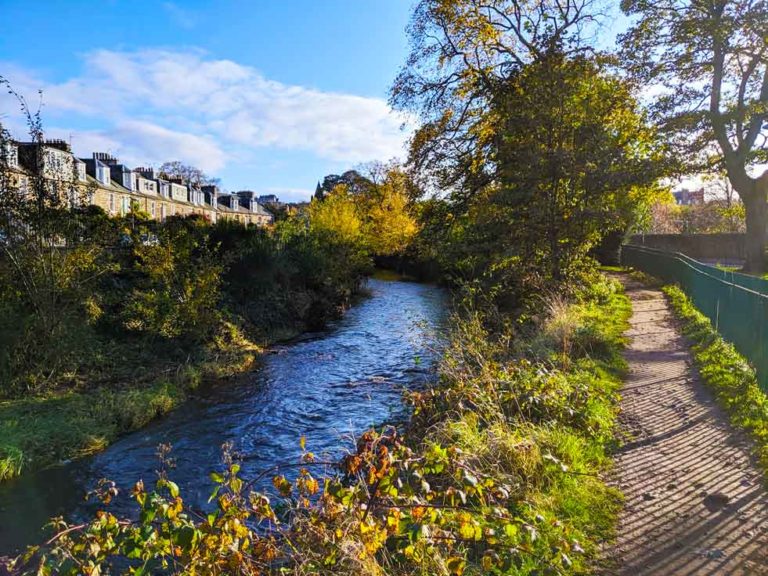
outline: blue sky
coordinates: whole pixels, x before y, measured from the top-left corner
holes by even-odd
[[[0,72],[33,103],[38,89],[44,90],[44,119],[48,136],[69,138],[79,156],[107,150],[131,165],[160,163],[177,159],[191,163],[222,179],[223,187],[234,190],[248,188],[294,200],[307,196],[321,177],[364,162],[401,155],[407,134],[399,128],[406,119],[391,112],[386,103],[388,89],[407,53],[406,31],[412,0],[284,0],[151,2],[134,0],[64,1],[0,0],[0,19],[4,24],[0,40]],[[0,116],[19,138],[23,136],[21,119],[13,102],[6,96],[0,97]]]

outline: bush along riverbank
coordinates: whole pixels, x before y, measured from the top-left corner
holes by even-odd
[[[198,385],[248,370],[265,344],[323,326],[349,303],[371,269],[370,258],[361,243],[340,237],[331,229],[310,226],[309,219],[288,218],[271,231],[224,222],[213,225],[199,217],[169,218],[161,225],[135,213],[120,219],[108,218],[96,208],[75,212],[50,211],[46,218],[55,219],[57,233],[75,227],[78,238],[66,247],[36,250],[32,242],[0,260],[0,435],[0,480],[11,478],[25,471],[99,451],[122,433],[134,430],[179,405]]]
[[[169,469],[163,466],[155,483],[137,482],[132,492],[138,511],[136,522],[117,518],[108,511],[115,487],[105,480],[96,493],[105,507],[87,524],[71,526],[58,519],[53,526],[58,535],[16,560],[13,570],[59,574],[102,573],[115,569],[141,575],[166,571],[188,574],[326,573],[331,574],[587,574],[600,541],[610,536],[620,497],[602,482],[601,474],[609,462],[605,452],[612,441],[618,388],[624,365],[620,355],[631,306],[616,282],[601,279],[569,301],[554,297],[536,326],[517,332],[487,329],[489,318],[481,312],[467,312],[455,321],[451,343],[444,355],[438,386],[410,395],[415,415],[403,434],[392,428],[368,431],[358,439],[356,451],[343,458],[331,476],[322,476],[329,463],[319,462],[302,440],[302,461],[264,472],[273,477],[274,491],[270,496],[251,491],[254,478],[240,478],[238,461],[227,450],[222,467],[212,474],[212,509],[205,513],[188,509]],[[161,449],[161,464],[169,456]]]

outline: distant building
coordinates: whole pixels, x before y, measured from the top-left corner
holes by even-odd
[[[277,196],[273,194],[267,195],[262,195],[258,197],[258,203],[262,205],[278,205],[282,204]]]
[[[274,221],[274,216],[259,203],[255,192],[244,191],[233,194],[222,194],[216,185],[188,185],[183,178],[163,176],[152,168],[142,167],[132,169],[108,153],[96,152],[86,158],[75,158],[68,143],[61,140],[51,140],[41,143],[7,142],[0,151],[0,166],[3,172],[2,185],[22,191],[26,191],[32,180],[42,175],[54,191],[73,206],[84,202],[99,206],[110,215],[123,216],[134,210],[142,211],[152,219],[163,220],[169,216],[198,214],[213,222],[222,219],[236,220],[245,225],[267,225]]]
[[[22,168],[36,175],[41,168],[43,177],[48,180],[60,182],[68,182],[76,180],[75,167],[75,160],[68,143],[62,140],[48,140],[41,144],[30,142],[21,142],[17,144],[18,163]],[[41,147],[42,155],[37,153]]]
[[[255,193],[251,191],[241,191],[233,194],[221,193],[218,196],[218,203],[219,209],[227,218],[245,223],[251,223],[259,225],[266,225],[271,223],[274,219],[273,215],[262,207],[256,199]]]
[[[135,191],[145,194],[156,196],[159,194],[159,184],[157,180],[157,176],[154,169],[141,167],[134,169],[134,173],[136,180],[136,184]]]
[[[21,164],[19,158],[19,145],[15,142],[6,142],[0,150],[0,167],[3,171],[0,180],[0,184],[9,188],[25,194],[28,189],[31,175],[30,171],[25,169]]]
[[[673,192],[673,195],[677,204],[685,206],[696,205],[703,205],[705,201],[704,198],[704,189],[696,190],[681,189]]]
[[[251,214],[251,218],[255,219],[257,224],[270,224],[273,220],[273,215],[263,207],[261,202],[257,198],[255,192],[244,190],[246,191],[240,191],[236,194],[239,200],[240,206]]]
[[[85,185],[82,163],[73,156],[68,143],[62,140],[48,140],[43,143],[29,142],[22,142],[16,143],[17,186],[21,190],[26,190],[33,178],[42,176],[42,180],[50,191],[73,206],[79,203],[82,189]]]

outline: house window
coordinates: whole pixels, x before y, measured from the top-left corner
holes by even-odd
[[[165,220],[166,216],[166,207],[165,205],[161,205],[160,212],[161,216],[161,220]]]
[[[109,200],[109,209],[110,213],[114,213],[115,211],[115,197],[113,193],[110,193]]]
[[[16,168],[18,165],[18,151],[16,147],[10,143],[6,143],[3,150],[3,159],[9,168]]]
[[[155,202],[151,202],[150,205],[150,213],[152,218],[155,218]]]

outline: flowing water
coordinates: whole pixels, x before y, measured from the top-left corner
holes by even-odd
[[[130,514],[131,504],[125,493],[139,477],[150,483],[159,464],[155,452],[160,443],[171,443],[176,466],[169,476],[178,483],[186,503],[204,508],[212,486],[208,474],[220,464],[222,444],[230,441],[242,459],[242,476],[246,479],[280,462],[295,461],[300,452],[299,438],[305,436],[308,450],[334,459],[353,446],[352,436],[374,425],[403,419],[402,390],[425,385],[434,376],[433,369],[446,306],[445,294],[437,287],[413,282],[370,280],[370,295],[327,330],[272,349],[256,370],[237,381],[214,386],[167,417],[139,431],[126,436],[96,456],[51,468],[0,485],[0,554],[12,554],[27,544],[40,542],[44,535],[40,528],[51,516],[62,515],[71,521],[81,520],[93,513],[95,504],[84,501],[84,495],[101,478],[115,479],[123,494],[110,508],[119,515]]]

